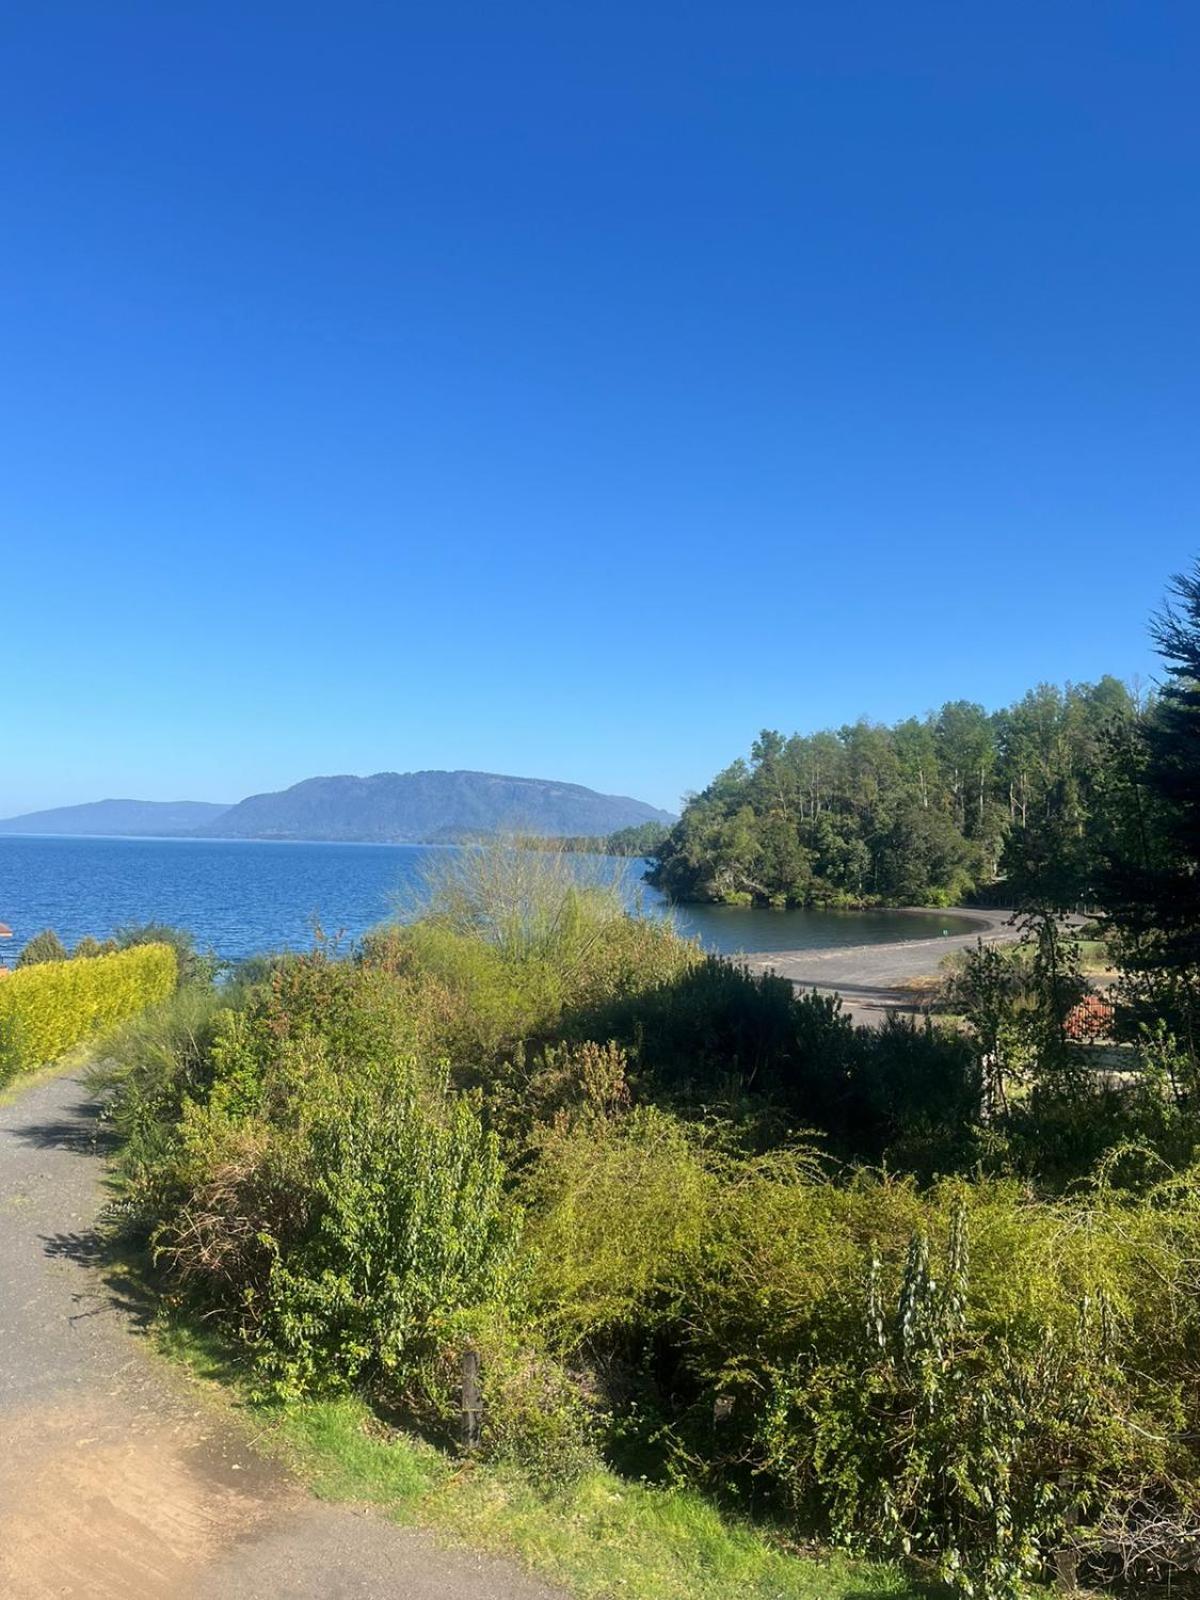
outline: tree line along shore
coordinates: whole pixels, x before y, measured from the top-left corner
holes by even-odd
[[[781,906],[948,905],[1046,892],[1065,904],[1091,903],[1105,861],[1129,848],[1146,818],[1139,810],[1138,778],[1162,710],[1157,699],[1138,700],[1114,676],[1092,684],[1039,687],[995,714],[967,701],[950,702],[934,714],[885,726],[862,721],[839,729],[788,737],[766,729],[754,743],[749,760],[737,759],[688,802],[679,822],[654,845],[650,881],[676,899]]]

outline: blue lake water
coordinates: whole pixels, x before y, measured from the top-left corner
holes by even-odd
[[[0,837],[0,921],[13,929],[14,938],[0,946],[0,960],[12,961],[25,940],[42,928],[53,927],[69,946],[87,933],[102,939],[122,926],[155,920],[188,928],[201,946],[231,960],[270,950],[307,948],[312,945],[314,924],[350,939],[418,900],[428,862],[447,851],[424,846],[46,837]],[[715,951],[730,953],[877,943],[971,931],[971,919],[941,913],[774,911],[688,905],[673,912],[680,926]],[[640,882],[642,863],[609,863],[607,858],[583,857],[582,871],[624,873],[629,893],[647,914],[666,914],[664,898]]]

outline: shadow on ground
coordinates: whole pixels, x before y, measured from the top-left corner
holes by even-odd
[[[62,1150],[89,1157],[110,1155],[117,1148],[117,1140],[114,1131],[101,1121],[97,1107],[88,1101],[64,1109],[62,1117],[40,1123],[28,1124],[14,1129],[13,1133],[22,1143],[46,1150]]]

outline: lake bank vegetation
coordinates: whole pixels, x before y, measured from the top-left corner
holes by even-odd
[[[629,858],[654,858],[666,843],[670,830],[667,824],[653,821],[620,829],[607,835],[591,835],[549,838],[523,838],[518,841],[531,847],[578,854],[600,854]]]
[[[727,1593],[802,1593],[814,1573],[793,1552],[837,1548],[993,1600],[1043,1582],[1196,1585],[1200,1539],[1200,908],[1200,578],[1159,628],[1169,679],[1133,772],[1152,849],[1120,830],[1093,873],[1113,982],[1098,996],[1081,969],[1085,945],[1059,914],[1069,877],[1033,876],[1016,951],[979,944],[950,978],[946,1018],[857,1029],[833,1000],[706,955],[667,924],[628,916],[619,888],[544,852],[498,846],[446,859],[417,920],[380,927],[340,959],[327,947],[246,968],[218,987],[205,972],[111,1038],[95,1075],[120,1146],[115,1222],[147,1256],[163,1303],[241,1350],[251,1389],[329,1465],[354,1457],[353,1484],[465,1454],[453,1477],[571,1519],[606,1495],[633,1521],[669,1504],[705,1505],[750,1539],[770,1578]],[[581,1593],[612,1593],[612,1569],[555,1566],[545,1551],[572,1543],[549,1532],[513,1542]],[[621,1569],[621,1593],[686,1593],[637,1581],[636,1563]]]
[[[1164,710],[1158,701],[1139,702],[1115,677],[1092,684],[1037,688],[1011,707],[989,715],[980,705],[956,700],[932,715],[885,726],[863,721],[835,730],[788,737],[766,729],[754,743],[749,760],[736,760],[687,803],[680,819],[657,849],[649,881],[675,899],[783,906],[953,905],[981,896],[1009,906],[1039,887],[1065,906],[1094,903],[1099,873],[1114,851],[1131,849],[1149,815],[1135,789]]]
[[[123,949],[103,947],[91,940],[71,960],[55,936],[48,931],[31,941],[16,971],[0,975],[0,1085],[23,1072],[32,1071],[60,1059],[78,1045],[172,996],[176,987],[179,969],[175,951],[169,943],[143,942]]]

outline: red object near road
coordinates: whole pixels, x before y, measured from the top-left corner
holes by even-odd
[[[1084,1042],[1110,1035],[1113,1022],[1114,1010],[1112,1003],[1100,995],[1092,993],[1079,1002],[1065,1017],[1065,1032],[1068,1038],[1076,1042]]]

